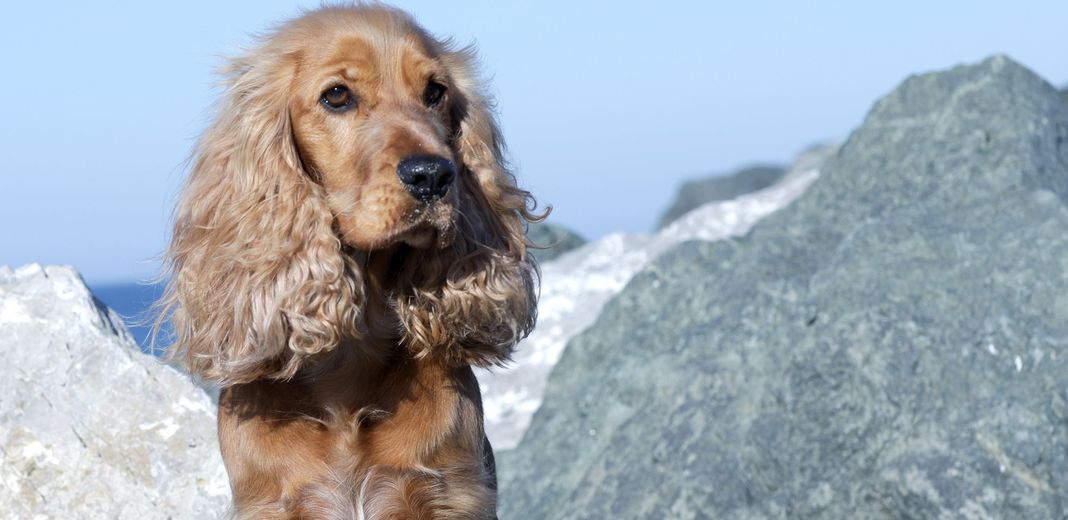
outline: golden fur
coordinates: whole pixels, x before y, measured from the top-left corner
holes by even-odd
[[[226,91],[217,120],[201,137],[177,210],[168,258],[171,277],[161,316],[170,316],[176,334],[173,352],[194,374],[220,384],[219,435],[239,518],[494,518],[495,481],[490,450],[483,431],[480,395],[470,366],[501,364],[534,324],[536,270],[523,235],[535,203],[505,166],[498,127],[473,72],[474,52],[434,39],[404,13],[377,4],[322,8],[277,27],[225,70]],[[443,199],[424,204],[407,192],[397,177],[398,162],[415,153],[440,155],[456,164],[456,178]],[[323,91],[340,84],[355,94],[356,109],[334,114],[320,104]],[[429,104],[424,93],[430,80],[446,87],[440,103]]]

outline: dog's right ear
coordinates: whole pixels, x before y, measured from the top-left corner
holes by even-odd
[[[299,56],[282,50],[263,47],[247,56],[235,59],[226,70],[226,91],[217,120],[201,137],[193,159],[193,168],[177,205],[173,235],[167,254],[170,279],[156,327],[169,317],[175,333],[170,355],[181,358],[193,373],[224,385],[246,382],[259,378],[292,378],[307,357],[335,348],[343,338],[357,337],[359,316],[364,294],[358,266],[341,248],[322,187],[303,171],[292,131],[288,107],[290,86]]]

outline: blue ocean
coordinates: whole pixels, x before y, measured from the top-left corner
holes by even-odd
[[[153,303],[162,296],[164,289],[164,283],[148,283],[130,282],[113,284],[91,285],[90,289],[97,298],[120,315],[132,335],[144,352],[153,352],[151,341],[151,330],[155,317],[152,307]],[[170,343],[170,326],[164,326],[157,339],[154,352],[157,354]]]

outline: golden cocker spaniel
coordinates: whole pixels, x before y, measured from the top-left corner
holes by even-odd
[[[194,374],[220,384],[219,436],[238,518],[494,519],[496,504],[493,457],[484,433],[478,385],[470,367],[500,364],[535,324],[537,267],[528,255],[524,232],[527,221],[538,220],[531,195],[519,187],[503,161],[500,133],[473,71],[474,52],[433,38],[404,13],[378,4],[323,8],[279,26],[226,69],[226,93],[217,119],[201,138],[176,213],[169,257],[170,283],[163,307],[175,330],[174,352]]]

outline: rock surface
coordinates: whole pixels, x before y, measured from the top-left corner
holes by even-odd
[[[528,239],[533,243],[544,248],[532,249],[532,253],[538,261],[544,263],[552,260],[567,252],[585,244],[586,240],[576,233],[561,226],[545,223],[536,223],[529,226],[527,234]]]
[[[501,486],[501,518],[1068,518],[1068,108],[1049,84],[1003,56],[975,65],[910,78],[877,104],[839,152],[822,167],[819,180],[792,205],[763,220],[744,239],[685,243],[643,269],[605,309],[595,325],[571,341],[552,375],[543,404],[519,447],[498,457]]]
[[[824,146],[802,154],[786,176],[776,185],[729,201],[713,202],[687,214],[656,234],[614,234],[579,248],[541,266],[542,277],[540,293],[538,325],[531,335],[519,345],[512,364],[503,369],[477,370],[483,397],[487,433],[495,449],[510,449],[517,445],[542,400],[546,380],[569,340],[594,322],[606,301],[620,292],[635,273],[663,252],[683,241],[700,240],[712,241],[745,234],[757,221],[788,204],[804,191],[818,175],[818,166],[837,149],[833,146]]]
[[[699,179],[685,182],[680,186],[673,202],[661,217],[657,229],[663,228],[678,218],[689,212],[710,202],[728,200],[769,187],[780,179],[786,172],[786,168],[780,166],[758,165],[742,169],[732,174]]]
[[[106,518],[140,520],[159,518],[221,518],[229,508],[229,486],[217,447],[214,407],[208,397],[183,375],[140,351],[115,314],[96,302],[77,273],[72,268],[29,265],[16,270],[0,266],[0,340],[6,360],[0,366],[0,505],[5,518]]]

